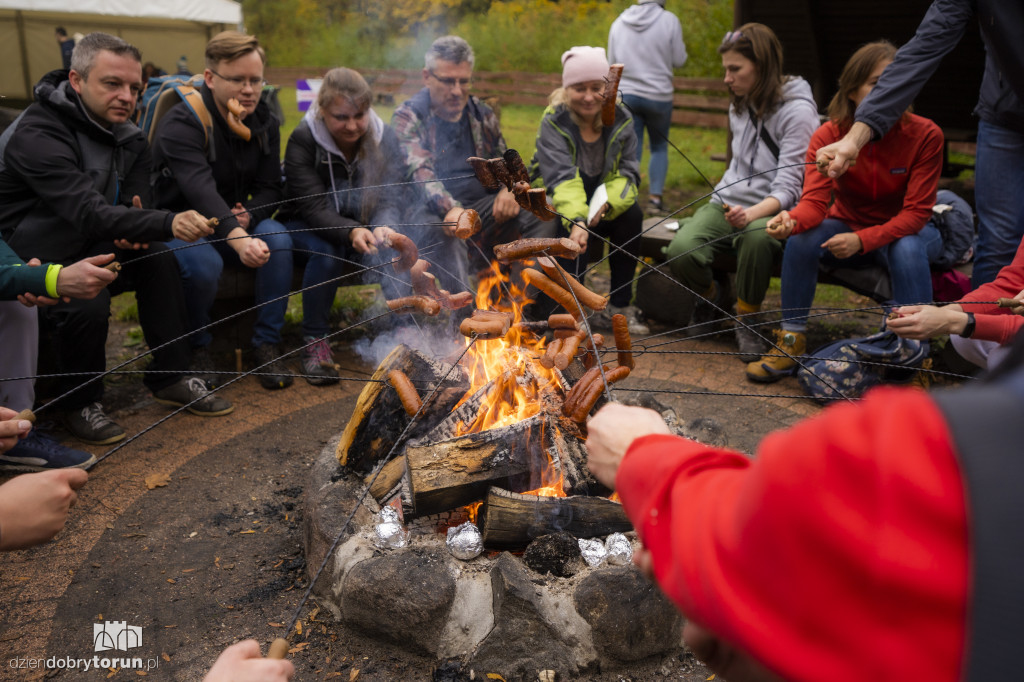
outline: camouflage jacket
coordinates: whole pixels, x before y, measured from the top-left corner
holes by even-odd
[[[433,181],[423,185],[428,207],[442,217],[452,208],[460,205],[437,179],[433,165],[434,151],[436,147],[436,128],[431,123],[429,91],[425,88],[397,108],[393,115],[391,123],[405,152],[408,176],[414,181]],[[506,149],[506,143],[501,133],[499,121],[492,109],[475,97],[470,96],[467,108],[476,156],[487,158],[499,157]]]

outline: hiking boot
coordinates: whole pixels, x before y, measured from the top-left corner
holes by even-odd
[[[806,334],[799,332],[793,332],[780,329],[774,330],[777,348],[773,348],[768,354],[747,365],[746,375],[749,380],[760,383],[772,383],[792,374],[797,366],[797,361],[791,356],[803,356],[806,352]]]
[[[85,443],[95,445],[108,445],[119,441],[125,438],[125,431],[105,414],[100,403],[95,402],[80,409],[67,411],[64,415],[64,424],[73,437]]]
[[[262,387],[269,390],[283,389],[292,385],[295,376],[282,359],[279,347],[275,344],[266,343],[255,348],[255,371],[260,373],[259,378]]]
[[[718,330],[726,315],[722,310],[728,311],[729,307],[723,287],[713,279],[711,288],[702,294],[702,298],[697,298],[690,324],[690,332],[695,335],[704,334]]]
[[[209,349],[207,346],[193,348],[192,353],[192,357],[189,369],[189,374],[201,379],[205,382],[210,389],[216,388],[224,383],[220,374],[215,373],[217,369]]]
[[[735,336],[739,352],[738,356],[740,360],[746,363],[751,363],[756,361],[768,351],[768,344],[756,331],[758,328],[754,326],[753,319],[745,323],[752,328],[745,327],[738,324],[735,328]]]
[[[96,462],[96,458],[89,453],[64,446],[53,439],[33,429],[13,447],[0,454],[0,469],[10,471],[36,472],[64,468],[86,468]]]
[[[307,382],[312,385],[317,386],[327,385],[338,383],[339,377],[337,370],[333,366],[334,362],[329,343],[326,339],[316,339],[312,337],[304,337],[304,342],[308,345],[302,350],[301,357],[303,373]]]
[[[628,330],[631,336],[647,336],[650,332],[649,328],[642,320],[642,314],[638,308],[634,306],[617,307],[609,304],[605,311],[609,318],[617,314],[621,314],[626,318],[628,325]]]
[[[588,323],[592,329],[605,330],[611,330],[611,313],[606,310],[594,312],[588,319]]]
[[[154,399],[161,404],[174,407],[180,407],[187,406],[186,409],[193,414],[205,417],[213,417],[225,415],[231,413],[234,408],[231,403],[210,392],[204,381],[196,377],[182,377],[172,385],[153,392]]]

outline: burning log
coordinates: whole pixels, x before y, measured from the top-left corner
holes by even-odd
[[[445,417],[468,389],[468,381],[462,369],[456,368],[448,374],[449,365],[429,359],[426,355],[400,344],[386,357],[362,391],[336,450],[339,464],[366,473],[395,446],[398,438],[411,419],[396,392],[387,381],[390,370],[400,370],[415,384],[420,386],[419,392],[426,398],[430,388],[440,382],[447,373],[449,377],[435,396],[429,410],[425,410],[418,421],[406,436],[410,438],[426,433]]]
[[[493,486],[488,492],[478,518],[478,523],[486,547],[494,549],[523,547],[536,537],[560,531],[568,531],[578,538],[587,538],[607,535],[613,532],[628,532],[633,528],[621,505],[606,498],[578,496],[568,497],[545,497],[515,493]]]

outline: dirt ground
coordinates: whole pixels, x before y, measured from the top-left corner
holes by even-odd
[[[285,391],[266,392],[249,376],[222,392],[236,407],[234,414],[210,420],[182,413],[110,455],[94,469],[64,530],[53,543],[0,556],[0,664],[0,679],[130,679],[143,675],[178,680],[199,680],[225,645],[251,636],[265,645],[284,631],[308,582],[301,546],[300,504],[308,469],[327,441],[343,429],[365,378],[374,370],[351,352],[348,339],[335,343],[335,355],[348,379],[333,387],[311,387],[301,380]],[[768,386],[753,386],[742,378],[743,365],[732,356],[731,333],[715,339],[687,340],[660,347],[697,353],[639,355],[637,371],[623,386],[642,387],[673,408],[684,422],[706,417],[721,427],[731,447],[750,452],[765,433],[786,426],[821,409],[801,396],[795,379]],[[345,631],[311,601],[301,613],[302,632],[292,647],[297,679],[394,680],[469,679],[435,672],[438,663]],[[143,629],[143,647],[132,650],[150,670],[49,671],[11,667],[51,658],[93,658],[94,626],[117,620]],[[107,405],[131,435],[165,417],[169,410],[155,403],[137,379],[121,379],[108,387]],[[710,679],[710,672],[685,655],[641,662],[624,671],[589,671],[576,679],[597,680]],[[111,357],[122,355],[131,326],[118,323],[108,345]],[[863,327],[869,322],[852,317],[846,324]],[[39,415],[45,428],[48,415],[44,408]],[[155,476],[165,484],[149,488]],[[105,448],[86,448],[101,456]],[[680,339],[671,333],[658,341]]]

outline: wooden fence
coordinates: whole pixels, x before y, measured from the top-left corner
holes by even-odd
[[[728,124],[728,90],[720,79],[676,77],[674,81],[674,91],[672,124],[713,128],[726,128]],[[557,74],[521,72],[478,72],[473,73],[473,94],[483,98],[497,98],[499,105],[518,105],[545,106],[552,91],[561,85],[561,77]],[[410,96],[423,87],[422,71],[418,70],[393,70],[363,69],[359,70],[371,85],[379,101],[387,101]],[[321,77],[325,70],[312,68],[267,68],[267,81],[280,85],[293,83],[297,79]]]

